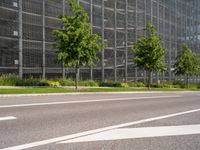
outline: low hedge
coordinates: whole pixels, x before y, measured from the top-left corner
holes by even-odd
[[[57,81],[59,82],[61,86],[75,86],[75,81],[71,79],[58,79]],[[98,87],[98,85],[99,87],[98,82],[87,80],[89,81],[80,81],[78,82],[78,86],[85,86],[96,87],[94,86]]]
[[[35,79],[29,78],[31,79],[25,79],[21,80],[16,83],[16,86],[38,86],[40,81],[41,80]]]
[[[37,86],[49,86],[49,84],[47,80],[40,80],[40,81]]]
[[[0,76],[0,86],[49,86],[49,84],[47,80],[35,79],[31,77],[27,79],[20,79],[18,76],[14,75],[4,75]]]
[[[9,74],[10,75],[4,75],[0,76],[0,86],[51,86],[55,87],[62,86],[75,86],[75,84],[74,80],[65,78],[65,79],[62,78],[51,80],[36,79],[31,77],[26,79],[20,79],[18,76]],[[89,81],[91,80],[87,81],[79,81],[78,86],[98,87],[125,87],[123,88],[130,87],[142,87],[161,88],[187,88],[187,85],[186,87],[185,83],[179,81],[173,82],[168,82],[160,84],[156,84],[154,83],[149,85],[142,82],[134,82],[124,83],[111,81],[103,82]],[[200,89],[200,83],[198,84],[190,84],[189,87],[191,89]]]
[[[98,87],[100,85],[96,82],[94,81],[89,81],[91,80],[87,81],[79,81],[78,85],[81,86],[85,86],[94,87]]]
[[[142,82],[131,82],[127,84],[129,85],[127,86],[132,87],[146,87],[146,85]]]
[[[62,78],[57,80],[59,82],[61,86],[75,86],[75,85],[74,81],[70,79],[66,79],[65,77],[65,79]]]
[[[99,82],[99,86],[102,87],[124,87],[125,88],[130,86],[126,83],[117,82],[111,81],[107,81],[109,82]]]
[[[56,87],[58,87],[62,85],[57,81],[48,80],[47,82],[49,86]]]
[[[21,81],[22,81],[18,76],[9,74],[10,75],[4,75],[0,76],[0,86],[16,86],[16,84],[20,82]]]
[[[122,83],[118,82],[109,81],[107,82],[99,82],[99,86],[102,87],[123,87]]]

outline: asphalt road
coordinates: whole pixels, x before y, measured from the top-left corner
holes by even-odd
[[[13,97],[0,97],[0,149],[9,150],[18,150],[22,149],[39,150],[200,150],[200,93],[196,92],[173,92],[171,93],[154,93],[98,94],[73,95],[53,96]]]

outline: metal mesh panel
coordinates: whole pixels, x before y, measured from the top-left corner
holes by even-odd
[[[63,5],[62,0],[46,0],[45,3],[45,14],[46,16],[57,17],[60,15],[62,15],[62,10],[63,8],[62,3]]]
[[[159,78],[170,80],[175,79],[173,72],[173,67],[177,54],[182,48],[183,42],[188,42],[192,50],[200,54],[200,31],[199,26],[200,4],[199,0],[103,0],[79,0],[80,5],[84,7],[88,14],[93,25],[93,28],[91,32],[100,34],[102,37],[102,42],[106,42],[108,46],[104,51],[97,54],[100,60],[95,68],[83,67],[80,71],[80,75],[81,79],[110,80],[118,80],[122,81],[131,80],[145,80],[145,72],[136,68],[132,61],[133,56],[131,52],[132,44],[136,42],[139,37],[145,36],[145,28],[148,21],[152,22],[156,28],[159,36],[163,38],[166,51],[165,61],[168,67],[168,72],[161,76],[154,75],[154,79]],[[23,67],[24,74],[37,74],[37,76],[61,76],[64,70],[67,76],[74,77],[74,70],[68,68],[62,69],[62,64],[54,64],[56,56],[52,46],[54,39],[51,31],[60,27],[60,21],[57,17],[64,14],[71,15],[68,4],[68,0],[0,0],[0,73],[12,72],[16,73],[19,67]],[[23,66],[18,65],[20,60],[23,60]],[[20,42],[23,46],[20,50]],[[22,22],[19,21],[22,16]],[[20,27],[23,31],[20,33]],[[23,54],[21,59],[20,53]],[[20,1],[23,4],[20,6]]]
[[[0,0],[0,74],[13,73],[18,73],[18,48],[19,50],[18,43],[18,15],[17,8],[15,5],[14,1]]]
[[[23,4],[22,2],[23,7],[23,11],[26,12],[35,14],[42,15],[42,1],[40,0],[23,0]]]

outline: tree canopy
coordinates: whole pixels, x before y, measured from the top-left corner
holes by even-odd
[[[161,38],[158,37],[155,29],[151,23],[148,23],[146,29],[146,37],[139,38],[137,42],[134,45],[132,49],[133,54],[134,56],[133,60],[134,62],[137,66],[138,67],[147,71],[151,73],[152,71],[159,72],[164,71],[166,67],[165,68],[164,60],[165,50],[162,45],[163,44]]]
[[[64,62],[65,66],[81,66],[86,65],[90,66],[94,65],[94,60],[98,60],[96,55],[97,51],[101,50],[100,36],[96,34],[91,34],[91,23],[89,22],[89,18],[85,10],[81,6],[76,3],[76,0],[70,0],[69,4],[72,15],[70,16],[62,16],[58,17],[62,20],[62,28],[60,29],[54,30],[55,39],[55,43],[54,46],[58,55],[58,62]]]
[[[179,75],[183,75],[188,77],[196,74],[199,73],[199,62],[200,62],[198,57],[197,57],[196,53],[192,52],[193,51],[189,48],[188,44],[184,43],[186,44],[183,44],[183,50],[179,52],[179,53],[176,59],[175,68],[175,74],[179,76]]]
[[[70,67],[76,67],[77,72],[80,66],[93,66],[98,59],[97,55],[95,54],[102,49],[102,45],[100,41],[100,36],[97,34],[92,34],[91,31],[92,26],[89,20],[88,14],[86,12],[83,7],[78,4],[77,4],[76,0],[70,0],[69,2],[69,6],[70,10],[72,13],[72,15],[66,16],[60,16],[59,18],[61,19],[62,23],[61,28],[59,29],[54,30],[53,33],[55,37],[55,42],[54,47],[58,56],[57,58],[57,62],[60,63],[64,63],[65,66]]]

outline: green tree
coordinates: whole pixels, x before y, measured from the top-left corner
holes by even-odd
[[[78,83],[79,75],[78,71],[81,66],[93,66],[98,59],[97,55],[95,54],[102,49],[102,44],[100,43],[100,39],[101,37],[97,34],[91,34],[91,30],[92,26],[89,20],[88,14],[86,12],[83,7],[82,7],[78,4],[77,4],[76,0],[70,0],[69,2],[70,10],[73,14],[69,16],[60,16],[59,18],[61,19],[62,23],[61,29],[54,30],[53,33],[55,37],[55,41],[54,48],[56,49],[57,57],[57,62],[59,63],[63,63],[67,67],[75,67],[76,73],[75,87],[78,88]]]
[[[138,67],[147,71],[149,75],[148,76],[148,83],[151,84],[152,82],[152,73],[153,71],[158,72],[164,71],[166,68],[164,62],[165,49],[162,46],[162,40],[156,35],[156,31],[152,24],[150,23],[148,23],[146,29],[146,37],[143,37],[139,39],[138,40],[133,46],[132,51],[134,56],[133,60],[134,62],[137,66]]]
[[[196,53],[192,52],[193,51],[189,48],[188,44],[184,43],[186,44],[183,44],[183,50],[179,52],[179,53],[176,59],[175,68],[174,73],[175,71],[175,75],[179,76],[182,75],[186,77],[186,84],[188,88],[189,86],[189,77],[199,73],[199,62],[200,62],[198,57],[197,57]]]

